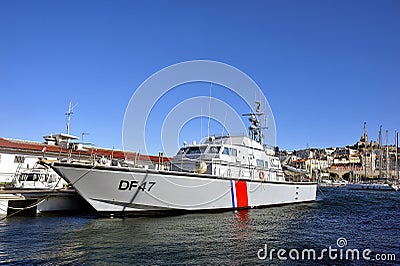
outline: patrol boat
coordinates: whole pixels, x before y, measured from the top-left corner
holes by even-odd
[[[163,213],[201,211],[218,211],[280,205],[296,203],[313,202],[316,198],[317,183],[309,180],[295,182],[286,180],[279,159],[274,154],[274,150],[262,144],[263,134],[259,119],[261,114],[258,110],[248,115],[251,123],[248,136],[212,136],[206,138],[198,144],[184,145],[173,159],[170,167],[166,170],[143,168],[132,166],[91,165],[79,163],[53,162],[49,164],[57,173],[70,183],[83,198],[101,214],[106,215],[125,216],[133,214]]]

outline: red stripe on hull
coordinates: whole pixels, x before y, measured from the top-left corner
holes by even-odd
[[[237,202],[237,206],[238,208],[243,207],[248,207],[248,197],[247,186],[246,181],[235,181],[236,196]]]

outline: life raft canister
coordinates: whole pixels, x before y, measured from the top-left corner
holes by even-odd
[[[198,161],[200,162],[196,162],[195,165],[195,173],[200,174],[202,174],[206,172],[207,170],[207,164],[203,161]]]
[[[264,181],[265,177],[265,175],[264,171],[260,171],[259,174],[259,178],[262,180],[260,181]]]

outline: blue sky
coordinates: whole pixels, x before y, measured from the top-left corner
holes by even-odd
[[[70,100],[78,104],[72,119],[71,132],[79,136],[83,132],[90,132],[84,139],[104,147],[122,147],[121,132],[125,109],[135,89],[151,75],[163,68],[182,61],[201,59],[220,61],[238,68],[248,75],[261,87],[274,113],[277,130],[277,145],[282,149],[300,149],[308,146],[315,147],[341,146],[354,143],[362,133],[363,122],[367,122],[370,137],[376,140],[380,124],[392,134],[395,129],[400,130],[399,101],[400,87],[400,1],[373,1],[369,0],[305,1],[10,1],[1,0],[0,5],[0,136],[41,141],[44,134],[65,131],[65,113]]]

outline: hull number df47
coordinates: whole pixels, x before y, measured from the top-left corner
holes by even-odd
[[[144,182],[140,184],[139,183],[137,180],[120,180],[118,190],[123,190],[123,191],[127,190],[131,191],[133,189],[138,189],[138,190],[150,192],[156,183],[156,182],[151,181],[149,182]]]

